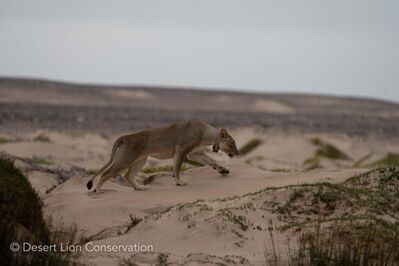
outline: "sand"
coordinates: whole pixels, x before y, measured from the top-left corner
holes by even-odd
[[[354,168],[353,164],[366,154],[371,154],[370,161],[398,148],[390,142],[386,142],[376,139],[366,139],[336,134],[302,134],[260,130],[252,128],[242,128],[231,131],[240,147],[255,137],[263,142],[246,155],[232,159],[220,155],[216,158],[232,171],[228,176],[222,176],[209,167],[193,167],[183,172],[183,178],[188,184],[182,187],[176,186],[169,172],[155,173],[147,191],[136,191],[117,179],[106,183],[100,193],[89,192],[85,187],[90,175],[84,172],[100,168],[107,160],[115,136],[107,137],[91,133],[71,134],[42,130],[29,134],[17,136],[18,141],[0,144],[0,149],[16,156],[34,158],[34,162],[45,169],[57,169],[61,167],[68,169],[79,167],[83,172],[71,173],[69,179],[62,183],[57,175],[37,170],[29,170],[25,163],[17,160],[16,164],[24,169],[32,184],[42,197],[46,217],[50,217],[54,224],[77,225],[79,236],[90,240],[95,244],[127,245],[137,243],[154,245],[155,253],[145,255],[128,252],[100,253],[85,252],[83,256],[87,262],[99,265],[117,265],[121,258],[128,258],[134,254],[136,260],[144,262],[156,259],[156,254],[167,253],[179,263],[196,261],[188,255],[196,252],[201,256],[216,255],[208,260],[221,259],[227,255],[248,260],[247,264],[262,264],[264,245],[268,242],[266,233],[259,234],[251,233],[245,238],[254,238],[253,241],[242,241],[233,234],[236,225],[226,224],[221,220],[205,221],[206,216],[217,217],[217,211],[233,204],[239,206],[242,196],[265,188],[321,182],[340,182],[351,176],[366,172],[366,168]],[[306,158],[313,156],[317,148],[311,143],[311,139],[316,137],[329,142],[348,154],[351,159],[338,162],[326,159],[321,168],[308,171],[304,171],[303,162]],[[214,210],[198,216],[197,211],[190,210],[190,215],[196,219],[185,219],[176,206],[193,203],[203,201]],[[276,246],[284,251],[288,237],[292,237],[292,232],[281,234],[276,233]],[[171,161],[150,160],[146,167],[169,164]],[[145,219],[127,232],[132,218]],[[47,141],[38,141],[37,136],[45,136]],[[41,158],[52,162],[43,164],[37,158]],[[199,223],[195,229],[189,226]],[[237,197],[237,202],[228,199]],[[288,194],[281,199],[288,199]],[[142,177],[148,178],[150,173]]]

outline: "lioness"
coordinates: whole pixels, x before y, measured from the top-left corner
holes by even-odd
[[[95,192],[99,192],[102,185],[110,178],[116,176],[126,169],[125,179],[137,190],[144,190],[148,187],[139,184],[136,180],[137,174],[144,165],[149,156],[159,159],[166,159],[173,158],[173,176],[176,184],[181,186],[187,184],[180,177],[180,168],[185,157],[202,164],[211,166],[223,175],[230,173],[228,169],[218,164],[208,156],[204,152],[207,145],[213,145],[213,151],[217,152],[221,150],[231,157],[239,154],[234,140],[224,128],[218,129],[197,119],[191,119],[185,122],[173,124],[169,126],[147,130],[119,137],[114,143],[109,161],[91,179],[87,184],[89,191],[92,187],[94,178],[101,173],[101,177],[96,186]]]

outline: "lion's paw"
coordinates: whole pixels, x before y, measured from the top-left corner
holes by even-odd
[[[231,170],[227,169],[224,168],[220,170],[219,173],[223,175],[227,175],[231,172],[229,171]]]
[[[141,190],[142,191],[147,190],[150,188],[146,185],[135,184],[134,187],[135,190]]]
[[[181,180],[175,180],[177,186],[183,186],[187,184],[187,183]]]

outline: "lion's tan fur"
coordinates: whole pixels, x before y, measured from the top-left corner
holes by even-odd
[[[101,177],[96,186],[95,191],[99,191],[103,183],[113,176],[116,176],[127,169],[125,176],[126,179],[134,188],[139,190],[146,189],[146,187],[138,184],[135,178],[137,174],[144,165],[148,157],[152,157],[160,159],[168,159],[173,158],[174,169],[173,174],[175,181],[177,185],[185,185],[180,176],[180,170],[182,162],[186,156],[190,159],[205,165],[209,165],[223,174],[227,174],[229,170],[215,162],[204,153],[206,146],[213,145],[213,150],[216,152],[220,149],[230,156],[238,154],[234,139],[229,135],[225,129],[217,129],[197,119],[191,119],[185,122],[173,124],[169,126],[146,130],[140,132],[122,136],[115,141],[110,158],[106,165],[89,181],[88,188],[91,188],[93,179],[101,173]]]

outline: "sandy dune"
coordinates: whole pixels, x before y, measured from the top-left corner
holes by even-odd
[[[239,249],[230,243],[233,240],[225,237],[214,237],[216,230],[213,226],[202,228],[193,235],[187,227],[187,223],[170,219],[166,222],[157,221],[156,225],[141,223],[126,234],[118,236],[118,232],[124,232],[131,221],[130,216],[140,218],[151,217],[175,205],[193,202],[200,200],[209,201],[238,196],[257,191],[261,188],[327,181],[332,182],[342,181],[346,178],[365,171],[360,169],[306,173],[281,173],[269,172],[251,168],[240,163],[233,163],[230,168],[232,172],[229,176],[221,176],[208,167],[202,167],[186,171],[183,178],[188,181],[188,185],[184,187],[175,186],[170,174],[163,174],[159,176],[151,183],[148,191],[135,191],[131,188],[114,182],[108,182],[100,194],[89,193],[85,186],[88,178],[78,177],[71,178],[44,197],[47,215],[51,216],[56,223],[77,224],[82,234],[93,238],[95,244],[126,245],[137,243],[153,245],[158,253],[169,253],[183,257],[196,252],[220,256],[235,255],[248,258],[248,254],[256,250],[256,258],[250,258],[250,262],[259,262],[263,247],[258,243],[265,240],[261,238],[244,248]],[[99,263],[103,260],[102,256],[110,258],[110,254],[86,254],[90,260]],[[131,256],[129,252],[112,254],[116,259],[112,262],[117,264],[118,258]],[[108,260],[104,265],[110,265]]]
[[[222,176],[208,167],[202,167],[186,171],[183,178],[188,182],[187,186],[181,187],[175,186],[171,174],[162,174],[149,184],[149,191],[135,191],[130,187],[113,182],[107,182],[101,194],[89,193],[86,188],[87,178],[81,177],[73,177],[58,187],[45,198],[45,203],[50,207],[46,209],[51,216],[62,221],[75,222],[91,235],[107,227],[120,224],[129,221],[129,213],[143,218],[147,214],[161,210],[177,203],[194,201],[198,199],[206,199],[210,200],[244,194],[255,191],[260,188],[326,181],[341,181],[349,176],[361,173],[362,169],[354,169],[342,171],[329,171],[313,173],[281,173],[269,172],[251,168],[238,163],[230,166],[232,173],[227,176]]]

